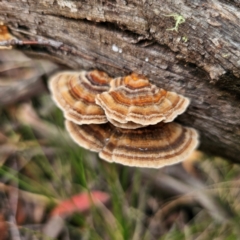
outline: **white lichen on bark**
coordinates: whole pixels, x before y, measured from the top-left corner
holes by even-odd
[[[58,5],[63,8],[65,7],[69,8],[71,12],[77,12],[78,10],[76,5],[74,5],[76,4],[72,2],[67,0],[57,0]]]

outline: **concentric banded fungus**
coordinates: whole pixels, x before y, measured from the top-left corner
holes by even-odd
[[[195,129],[184,127],[176,123],[160,123],[154,126],[150,126],[138,129],[131,130],[115,128],[109,123],[100,125],[77,125],[69,121],[66,121],[66,125],[69,132],[73,139],[81,146],[94,151],[100,152],[99,156],[103,159],[110,162],[116,162],[124,165],[140,167],[158,168],[177,163],[186,159],[198,145],[198,135]]]
[[[99,71],[96,70],[88,72],[84,71],[76,72],[63,72],[53,76],[50,80],[49,86],[52,93],[52,96],[57,105],[62,109],[66,118],[78,124],[89,124],[93,123],[95,124],[106,123],[107,119],[104,112],[102,108],[95,104],[95,99],[96,95],[109,90],[109,83],[111,79],[106,73]]]
[[[198,145],[198,134],[193,128],[187,128],[175,123],[166,123],[168,124],[159,123],[159,124],[138,129],[130,130],[119,129],[112,134],[108,142],[100,153],[99,156],[103,159],[110,162],[115,162],[130,166],[143,167],[158,168],[177,163],[186,159]]]
[[[70,135],[77,144],[85,148],[95,152],[100,152],[104,146],[109,137],[112,133],[112,125],[108,124],[109,123],[103,124],[91,124],[87,125],[87,124],[82,125],[78,125],[68,120],[65,121],[65,126]]]
[[[166,91],[163,89],[159,89],[156,85],[150,84],[148,79],[138,74],[131,74],[131,75],[121,78],[114,79],[110,84],[110,91],[99,94],[96,98],[96,103],[103,108],[107,117],[110,122],[119,127],[126,128],[138,128],[144,126],[157,124],[157,123],[162,121],[166,123],[172,121],[180,114],[184,112],[189,104],[189,99],[175,93]]]

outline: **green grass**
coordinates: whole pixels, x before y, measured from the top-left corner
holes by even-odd
[[[217,198],[224,209],[232,214],[226,222],[219,222],[210,215],[208,210],[198,204],[189,205],[193,216],[188,220],[183,219],[187,214],[186,207],[180,204],[177,210],[168,213],[165,219],[156,218],[157,226],[153,229],[151,224],[153,219],[165,204],[169,203],[179,196],[170,196],[163,190],[159,190],[139,169],[122,166],[115,164],[110,164],[98,158],[95,153],[91,153],[81,148],[64,136],[64,121],[61,111],[55,107],[50,108],[46,114],[42,111],[50,99],[46,96],[39,99],[40,107],[36,108],[36,113],[40,116],[40,120],[48,123],[53,130],[59,134],[55,136],[39,136],[36,130],[19,122],[17,128],[12,126],[13,118],[8,112],[2,111],[1,124],[5,127],[3,131],[10,141],[20,136],[19,140],[14,143],[18,146],[24,146],[14,153],[15,158],[18,163],[18,169],[14,169],[11,164],[6,161],[4,165],[0,167],[0,181],[9,185],[13,183],[23,190],[45,196],[49,199],[49,205],[46,211],[45,221],[47,221],[49,213],[56,203],[54,200],[63,200],[84,191],[99,190],[109,193],[111,199],[109,205],[98,208],[91,208],[88,214],[75,213],[64,220],[71,239],[84,239],[137,240],[142,239],[149,240],[209,239],[217,239],[232,240],[239,239],[240,206],[239,202],[240,190],[240,166],[231,164],[226,161],[215,157],[207,157],[202,161],[197,163],[201,173],[201,179],[206,185],[206,189]],[[55,151],[50,154],[46,154],[43,148],[51,148]],[[150,202],[155,202],[157,209],[152,208]],[[21,230],[28,231],[27,227],[23,225]],[[36,235],[42,234],[37,230],[32,233]],[[153,232],[157,230],[161,231],[158,235]],[[37,149],[36,153],[32,152],[33,147]],[[166,221],[171,221],[166,228]]]

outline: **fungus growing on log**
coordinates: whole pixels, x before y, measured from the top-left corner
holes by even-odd
[[[106,73],[99,71],[95,70],[88,72],[84,71],[74,72],[62,72],[57,74],[50,79],[49,86],[53,99],[57,105],[64,113],[65,118],[74,122],[78,124],[99,124],[106,123],[107,119],[104,112],[102,108],[95,103],[95,99],[96,95],[109,90],[109,83],[111,79]]]
[[[125,77],[115,79],[110,82],[110,90],[97,95],[96,99],[96,103],[104,109],[107,118],[110,122],[118,127],[125,128],[137,128],[150,125],[154,125],[160,122],[172,122],[177,116],[185,111],[189,104],[189,99],[176,93],[167,91],[151,84],[147,78],[134,73]]]
[[[113,125],[109,123],[96,125],[97,124],[83,125],[79,125],[67,120],[66,123],[66,127],[74,141],[81,146],[90,150],[99,152],[99,157],[109,162],[114,162],[129,166],[154,168],[158,168],[177,163],[186,159],[198,145],[198,133],[192,128],[184,127],[176,123],[161,123],[137,129],[123,129],[114,127]]]
[[[169,92],[150,83],[146,77],[134,73],[128,76],[113,79],[103,72],[95,70],[90,72],[81,71],[79,72],[66,72],[60,73],[51,78],[50,83],[50,89],[54,99],[57,104],[63,111],[66,118],[65,125],[68,132],[75,142],[82,147],[98,153],[101,158],[109,162],[114,162],[129,166],[154,168],[158,168],[184,161],[193,151],[198,146],[198,134],[196,130],[172,122],[178,115],[184,112],[189,104],[189,99],[177,94],[173,92]]]

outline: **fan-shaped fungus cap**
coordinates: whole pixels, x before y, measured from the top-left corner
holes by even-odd
[[[111,79],[106,73],[99,71],[95,70],[88,72],[84,71],[74,72],[63,72],[56,75],[51,78],[49,83],[49,87],[51,91],[53,99],[56,103],[63,111],[66,118],[78,124],[95,124],[106,123],[107,119],[104,112],[102,108],[95,104],[95,99],[96,95],[109,90],[109,83]]]
[[[195,129],[184,127],[176,123],[160,123],[156,125],[132,130],[122,129],[116,130],[110,137],[108,142],[102,150],[99,155],[103,159],[107,161],[119,163],[124,165],[140,167],[159,168],[169,165],[175,164],[186,159],[198,145],[198,135]]]
[[[111,86],[110,91],[99,94],[96,98],[96,103],[103,108],[107,117],[110,122],[119,127],[126,128],[138,128],[144,126],[157,124],[157,123],[162,121],[167,123],[172,121],[180,114],[184,112],[189,104],[189,99],[175,93],[166,91],[150,83],[148,79],[138,74],[132,74],[123,78],[118,78],[111,81],[110,86]],[[131,127],[132,123],[135,123],[135,126]]]
[[[108,140],[113,131],[112,127],[113,126],[108,123],[104,124],[89,124],[78,125],[68,120],[65,120],[65,126],[70,135],[75,142],[80,146],[95,152],[100,152],[103,148]]]
[[[184,127],[176,123],[160,123],[156,125],[137,129],[126,129],[114,128],[110,123],[98,125],[77,125],[69,121],[66,121],[66,126],[72,137],[79,145],[88,149],[99,152],[99,156],[103,159],[110,162],[116,162],[124,165],[140,167],[158,168],[177,163],[186,159],[198,145],[198,134],[194,129],[190,128]]]

